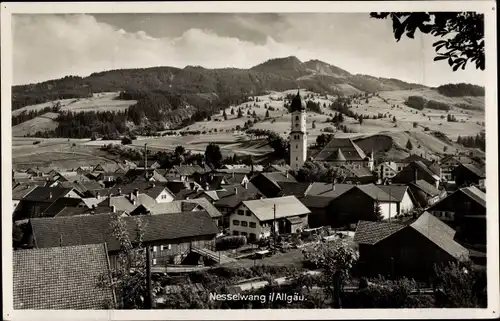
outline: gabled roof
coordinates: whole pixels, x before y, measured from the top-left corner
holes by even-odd
[[[261,221],[265,221],[282,218],[301,215],[310,213],[310,210],[306,207],[294,196],[287,196],[283,197],[243,201],[243,204]],[[276,209],[276,215],[274,215],[274,209]]]
[[[214,204],[218,207],[228,207],[233,208],[240,204],[242,201],[251,200],[258,198],[261,194],[252,189],[246,189],[240,185],[230,186],[226,187],[224,191],[217,192],[218,198]],[[249,183],[247,187],[251,185]]]
[[[209,201],[205,198],[196,198],[198,199],[193,199],[182,201],[185,203],[192,203],[196,204],[200,206],[213,218],[217,218],[222,216],[222,215],[218,209]]]
[[[348,161],[357,161],[364,160],[366,157],[365,153],[362,150],[351,138],[333,138],[321,151],[315,158],[316,160],[321,161],[336,161],[340,158],[341,160],[344,159]]]
[[[328,206],[333,200],[334,199],[333,197],[315,196],[314,196],[307,195],[302,197],[298,197],[299,201],[307,207],[310,208],[324,208]]]
[[[374,245],[384,239],[392,235],[398,231],[406,227],[406,225],[397,223],[388,222],[366,221],[359,221],[355,232],[354,241],[359,244],[363,244]]]
[[[76,207],[84,205],[84,201],[82,199],[76,198],[71,198],[61,197],[56,200],[51,204],[43,211],[42,216],[47,217],[52,217],[58,214],[63,208],[68,207]]]
[[[196,173],[205,173],[206,169],[198,165],[175,165],[171,168],[174,170],[180,175],[186,176],[190,176]]]
[[[103,278],[109,280],[110,269],[105,244],[90,244],[85,245],[22,250],[13,251],[13,291],[14,309],[27,310],[55,310],[59,309],[72,310],[88,310],[111,309],[117,305],[113,291],[108,287],[98,287],[98,282]]]
[[[455,231],[445,223],[440,220],[428,212],[424,212],[419,218],[410,225],[414,229],[445,251],[457,259],[459,259],[468,256],[468,250],[455,241],[454,242]]]
[[[468,250],[454,240],[455,231],[445,223],[427,212],[424,212],[418,219],[412,220],[406,224],[386,222],[359,221],[354,237],[354,241],[360,244],[374,245],[396,233],[406,228],[411,228],[422,235],[446,252],[457,259],[461,259],[468,256]]]
[[[384,202],[395,201],[390,195],[376,185],[372,184],[368,184],[366,185],[358,185],[354,188],[356,188],[360,190],[374,200]]]
[[[37,186],[25,184],[20,184],[13,188],[12,193],[12,199],[15,200],[21,200],[27,195],[34,190]]]
[[[287,164],[283,164],[285,165],[270,165],[265,169],[268,171],[275,171],[284,173],[289,172],[293,169]]]
[[[418,180],[415,182],[411,182],[410,184],[414,186],[428,195],[432,197],[436,196],[441,194],[441,192],[434,186],[430,184],[424,180]]]
[[[38,186],[31,192],[25,196],[24,200],[28,201],[39,202],[53,202],[59,198],[64,196],[75,189],[69,188],[47,187],[42,187]]]
[[[368,168],[362,167],[357,167],[341,166],[347,171],[347,175],[350,176],[358,178],[375,176],[374,175]]]
[[[412,154],[407,157],[399,161],[399,163],[410,163],[418,161],[423,163],[425,166],[429,166],[433,163],[431,161],[421,156],[414,154]]]
[[[287,196],[292,195],[297,196],[297,197],[306,195],[307,191],[308,191],[312,184],[313,183],[305,182],[278,182],[279,187],[280,185],[281,191],[278,196]]]
[[[458,167],[460,167],[464,168],[477,176],[477,177],[482,178],[486,178],[485,172],[482,170],[471,164],[462,164]]]
[[[119,195],[120,191],[122,195],[126,195],[132,193],[136,190],[142,194],[146,194],[151,197],[155,199],[165,190],[170,194],[175,195],[167,188],[167,184],[163,182],[157,182],[136,181],[129,183],[125,184],[118,184],[109,189],[103,189],[99,192],[103,195]]]
[[[480,205],[486,208],[486,194],[476,187],[475,186],[471,186],[469,187],[461,188],[459,191],[467,196],[476,202]]]
[[[398,185],[395,184],[391,185],[377,185],[378,189],[379,188],[386,193],[389,197],[386,201],[394,201],[401,202],[408,189],[408,185]]]
[[[30,219],[36,247],[41,248],[77,245],[93,244],[106,242],[108,246],[108,251],[116,251],[120,249],[120,245],[117,239],[112,235],[112,214],[97,214],[93,215],[83,215],[64,217]],[[151,242],[203,236],[209,236],[218,234],[219,230],[214,224],[209,214],[205,211],[187,212],[129,217],[123,217],[127,232],[132,240],[137,236],[137,219],[142,220],[144,242]]]
[[[117,172],[124,171],[123,165],[122,167],[121,164],[113,163],[107,163],[105,164],[99,164],[94,167],[93,171],[96,172],[100,172],[113,173]]]
[[[125,196],[112,196],[108,198],[106,202],[108,203],[110,207],[114,206],[117,211],[123,211],[127,213],[131,213],[139,204],[135,205]]]
[[[352,184],[338,184],[326,183],[314,182],[311,186],[307,193],[307,196],[318,196],[334,198],[338,197],[352,188],[356,186]]]

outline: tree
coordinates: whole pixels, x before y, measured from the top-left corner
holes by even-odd
[[[342,308],[340,297],[345,281],[349,278],[352,269],[358,258],[358,253],[354,250],[352,245],[342,240],[333,242],[320,243],[311,247],[303,250],[304,259],[311,264],[318,268],[322,268],[324,270],[320,282],[325,292],[326,296],[332,299],[334,308]]]
[[[341,113],[339,113],[338,117],[338,121],[339,123],[343,123],[345,119],[344,120],[344,115]]]
[[[231,112],[230,110],[231,115],[235,115],[234,108],[231,108]]]
[[[180,145],[175,148],[175,154],[176,156],[180,156],[184,155],[186,151],[184,147]]]
[[[317,136],[316,140],[316,144],[319,148],[323,148],[328,142],[332,140],[333,136],[332,134],[321,134]]]
[[[227,120],[228,119],[225,108],[223,111],[223,116],[224,120]]]
[[[315,129],[316,127],[316,123],[314,120],[312,123],[312,128]]]
[[[404,33],[409,38],[414,39],[415,30],[419,29],[423,34],[430,34],[435,37],[445,38],[447,40],[440,40],[433,43],[437,55],[434,59],[434,61],[446,60],[454,72],[460,68],[465,69],[467,62],[475,63],[476,69],[485,70],[484,37],[484,14],[473,12],[411,12],[379,13],[371,12],[370,17],[378,19],[385,19],[390,17],[393,23],[393,30],[396,41],[400,41]]]
[[[443,152],[445,152],[446,153],[448,149],[448,147],[446,146],[443,147]]]
[[[122,146],[123,145],[127,145],[132,143],[132,140],[128,137],[123,137],[121,141]]]
[[[243,117],[243,113],[240,107],[238,110],[238,115],[237,116],[238,118],[242,118]]]
[[[254,109],[252,115],[255,119],[257,116],[257,115]]]
[[[217,144],[213,143],[211,143],[206,147],[205,154],[205,160],[207,164],[211,165],[215,168],[219,168],[221,167],[223,158],[221,153],[220,148]]]
[[[380,202],[377,200],[374,205],[374,220],[379,221],[383,220],[384,217],[383,216]]]
[[[119,213],[113,213],[110,223],[111,231],[112,235],[117,239],[120,245],[116,267],[113,269],[111,280],[109,280],[109,274],[106,272],[102,274],[97,286],[107,288],[111,287],[116,291],[118,307],[122,309],[142,309],[147,307],[145,300],[147,296],[146,259],[146,249],[143,245],[143,241],[144,231],[146,227],[138,216],[135,220],[136,227],[135,230],[136,234],[134,238],[129,235],[130,229],[128,225],[131,222],[126,222]]]
[[[363,121],[363,116],[361,115],[359,115],[358,120],[360,125],[362,125]]]
[[[266,110],[265,118],[269,118],[270,117],[269,110]]]
[[[393,123],[397,122],[396,121],[396,117],[394,115],[392,119]]]
[[[406,144],[406,148],[409,150],[412,150],[413,148],[413,146],[410,140],[408,140]]]

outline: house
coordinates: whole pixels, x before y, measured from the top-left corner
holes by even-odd
[[[123,184],[117,184],[111,188],[92,191],[95,196],[98,192],[102,196],[113,196],[130,195],[134,193],[145,194],[152,198],[155,202],[160,203],[164,203],[173,201],[175,197],[174,193],[169,190],[166,183],[158,182],[152,182],[138,181],[133,183]]]
[[[158,169],[162,166],[161,165],[157,160],[152,159],[148,159],[146,164],[144,160],[139,161],[134,168],[138,168],[143,169],[147,166],[147,168],[152,169]]]
[[[430,167],[434,164],[438,164],[433,161],[419,155],[413,154],[412,154],[402,160],[396,161],[397,167],[398,172],[402,170],[409,164],[413,162],[418,162],[416,161],[422,162],[425,166]],[[436,166],[433,167],[433,172],[437,171],[438,170]],[[440,173],[435,173],[438,174]]]
[[[379,204],[381,212],[385,220],[393,217],[397,214],[398,204],[396,200],[391,199],[391,196],[374,184],[367,185],[356,185],[340,195],[333,199],[328,208],[328,217],[323,220],[326,224],[336,227],[345,226],[356,223],[360,220],[374,220],[376,205]]]
[[[398,168],[398,164],[392,161],[388,161],[390,162],[383,162],[376,166],[376,170],[378,177],[382,180],[391,179],[399,172]]]
[[[42,216],[45,211],[54,203],[61,198],[65,199],[70,198],[80,199],[84,196],[72,188],[42,187],[38,186],[29,193],[19,202],[13,215],[13,221],[23,221],[29,218]]]
[[[147,182],[155,182],[164,183],[168,181],[158,170],[149,168],[147,169],[134,168],[127,171],[123,179],[123,183],[128,183],[140,181]]]
[[[46,248],[39,248],[13,251],[13,308],[17,310],[96,310],[116,308],[116,297],[112,288],[98,285],[102,280],[109,282],[111,273],[108,258],[106,244],[90,244],[71,246],[58,246]]]
[[[408,185],[410,190],[410,192],[414,201],[415,205],[421,208],[425,208],[432,205],[437,202],[446,195],[446,192],[439,189],[423,180],[417,180],[416,182],[412,182]]]
[[[210,216],[214,222],[217,226],[222,226],[222,215],[219,210],[206,199],[204,198],[200,198],[196,199],[182,200],[173,201],[168,203],[148,204],[142,204],[140,205],[130,213],[131,216],[148,214],[149,215],[154,215],[170,213],[175,213],[193,211],[206,211]]]
[[[360,184],[364,184],[375,183],[377,179],[376,177],[368,168],[355,166],[341,165],[341,170],[343,174],[343,183]]]
[[[373,155],[367,156],[359,146],[350,138],[333,138],[321,151],[315,158],[315,160],[340,165],[345,165],[353,167],[366,167],[372,172],[374,165]]]
[[[231,186],[226,186],[224,190],[216,192],[217,199],[213,201],[214,206],[221,212],[223,216],[222,221],[222,226],[226,228],[229,227],[229,215],[234,212],[235,208],[243,201],[252,200],[258,199],[264,197],[260,192],[252,183],[249,183],[244,186],[240,186],[239,184]],[[210,196],[209,192],[203,192],[208,196]]]
[[[452,171],[457,167],[462,164],[469,164],[479,168],[481,164],[479,164],[468,156],[454,155],[447,155],[440,160],[440,165],[442,169],[442,178],[448,181],[453,181]]]
[[[386,193],[389,197],[387,199],[383,199],[379,200],[383,203],[392,203],[396,202],[396,214],[398,215],[410,212],[415,208],[415,201],[411,195],[411,191],[408,185],[396,184],[392,184],[388,185],[375,185],[380,189]],[[388,218],[391,218],[394,213],[388,213]],[[385,214],[383,207],[382,208],[382,213]]]
[[[186,181],[190,180],[192,176],[196,173],[198,173],[202,174],[207,172],[207,169],[198,165],[175,165],[167,171],[165,175],[168,179],[172,179],[177,180]]]
[[[454,240],[455,231],[428,212],[424,212],[421,216],[406,224],[390,222],[359,221],[355,233],[354,240],[359,246],[359,265],[362,273],[374,276],[381,274],[396,277],[404,276],[426,280],[433,272],[435,264],[444,264],[466,260],[469,255],[468,250]]]
[[[151,215],[145,215],[140,217],[143,235],[143,244],[151,247],[153,254],[153,265],[160,261],[170,263],[178,263],[188,254],[192,247],[198,247],[202,248],[213,244],[214,238],[220,232],[209,215],[206,211],[188,212]],[[49,218],[38,218],[30,220],[32,234],[29,242],[36,248],[50,248],[63,246],[82,245],[102,243],[106,243],[112,269],[117,266],[118,253],[120,249],[120,243],[113,233],[114,214],[96,214]],[[121,216],[125,231],[132,241],[136,239],[138,225],[136,217]]]
[[[437,188],[439,188],[440,176],[429,169],[430,168],[420,161],[413,161],[401,170],[397,175],[393,177],[392,182],[400,184],[408,184],[419,180],[423,180]]]
[[[79,174],[84,174],[88,173],[92,171],[94,167],[92,166],[80,166],[74,170]]]
[[[288,172],[284,174],[280,172],[264,172],[260,173],[251,179],[250,181],[264,196],[268,197],[276,197],[280,193],[281,189],[278,182],[296,182],[296,179],[289,174]]]
[[[462,188],[452,193],[438,202],[429,207],[427,211],[449,225],[456,229],[458,238],[463,241],[472,244],[486,244],[487,235],[486,224],[486,194],[476,187],[472,186]]]
[[[269,165],[262,170],[265,172],[280,172],[284,174],[293,170],[292,169],[288,164],[283,164],[281,165]]]
[[[94,167],[92,171],[94,172],[111,173],[124,173],[127,171],[126,170],[121,164],[117,163],[107,163],[105,164],[99,164]]]
[[[95,196],[93,191],[102,189],[104,186],[100,183],[95,181],[81,182],[64,182],[58,181],[53,184],[49,187],[69,188],[73,188],[77,191],[83,195],[87,197],[91,197]]]
[[[30,184],[18,184],[13,188],[12,192],[13,212],[15,212],[17,207],[21,200],[25,198],[25,196],[32,192],[37,186],[38,185]]]
[[[461,164],[455,168],[451,173],[452,178],[455,182],[456,186],[465,186],[476,185],[484,188],[485,184],[486,175],[483,169],[481,169],[471,164]]]
[[[275,230],[278,234],[289,233],[296,233],[304,228],[308,226],[308,214],[311,212],[294,196],[286,196],[282,197],[265,199],[251,200],[241,202],[230,216],[230,221],[229,230],[232,235],[240,235],[247,236],[250,242],[254,242],[272,235],[273,225]]]

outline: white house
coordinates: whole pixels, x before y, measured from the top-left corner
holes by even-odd
[[[394,214],[403,214],[412,210],[415,206],[414,201],[410,195],[411,191],[407,185],[379,185],[377,186],[389,196],[386,199],[381,201],[381,204],[386,207],[385,212],[383,207],[384,217],[393,217]],[[391,212],[388,211],[390,207]]]
[[[244,201],[239,204],[230,216],[229,223],[229,231],[234,235],[242,235],[247,236],[250,242],[258,241],[259,239],[269,237],[273,228],[273,222],[277,233],[295,233],[308,225],[308,215],[312,212],[302,204],[295,196],[286,196],[284,197],[272,198]]]
[[[390,161],[392,162],[384,162],[380,164],[376,167],[376,171],[378,175],[378,177],[382,179],[382,180],[387,179],[392,179],[398,172],[398,165],[394,162]]]

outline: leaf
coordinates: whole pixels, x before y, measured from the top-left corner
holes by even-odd
[[[453,71],[457,71],[460,66],[461,65],[457,64],[453,66]]]
[[[436,56],[434,59],[434,61],[438,61],[447,59],[449,57],[445,56]]]

